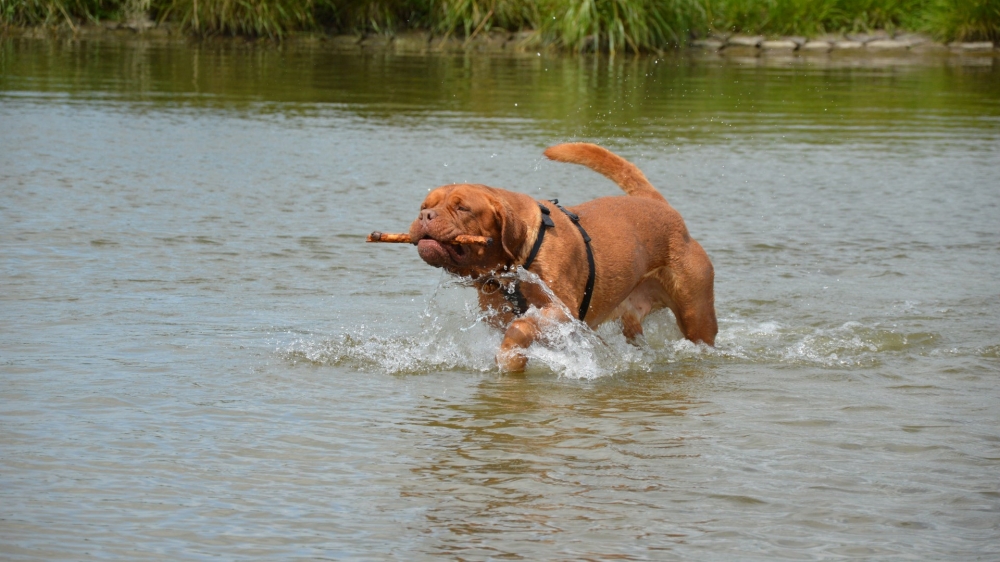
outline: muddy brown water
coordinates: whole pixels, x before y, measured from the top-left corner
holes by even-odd
[[[643,560],[914,559],[984,560],[1000,558],[1000,71],[995,58],[782,60],[670,57],[445,56],[334,53],[319,45],[5,39],[0,45],[0,553],[4,560],[607,559]],[[614,327],[566,330],[535,349],[525,376],[500,376],[492,362],[499,335],[479,321],[473,291],[420,262],[412,246],[364,245],[368,231],[404,231],[429,187],[470,180],[573,203],[619,191],[594,172],[541,159],[543,147],[568,140],[598,141],[637,163],[679,211],[714,261],[720,333],[715,350],[682,341],[668,312],[650,318],[642,346],[628,346]]]

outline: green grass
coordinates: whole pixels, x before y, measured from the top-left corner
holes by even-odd
[[[58,25],[63,24],[74,27],[82,21],[98,21],[102,19],[118,17],[125,10],[124,2],[120,0],[0,0],[0,23],[10,25],[26,26],[41,25]]]
[[[453,33],[467,37],[494,29],[498,29],[515,31],[532,27],[539,17],[537,3],[520,0],[439,0],[432,3],[429,19],[433,22],[429,27],[440,33]]]
[[[278,37],[279,38],[291,30],[312,28],[317,23],[314,16],[316,8],[314,0],[168,0],[164,2],[153,2],[159,19],[174,19],[184,28],[196,34],[221,34]]]
[[[831,32],[846,32],[904,28],[916,30],[921,28],[921,21],[918,15],[926,11],[929,0],[718,0],[709,3],[712,13],[712,26],[717,29],[774,35],[803,35],[808,36]]]
[[[553,0],[541,3],[541,19],[535,27],[541,30],[544,37],[560,45],[577,51],[590,50],[604,50],[612,52],[625,49],[635,51],[657,49],[685,43],[693,31],[707,27],[707,15],[700,0]]]
[[[1000,41],[1000,0],[934,0],[924,14],[925,22],[924,28],[937,36],[946,40],[954,38],[973,40],[987,40]]]
[[[78,25],[82,22],[127,18],[138,11],[147,11],[152,17],[177,23],[190,33],[280,37],[294,31],[321,29],[336,32],[390,33],[410,29],[427,29],[436,33],[470,37],[497,29],[510,31],[533,30],[540,41],[574,51],[642,51],[662,49],[686,43],[691,37],[704,36],[713,31],[812,36],[819,34],[879,29],[925,31],[945,40],[1000,40],[1000,0],[0,0],[0,25]]]

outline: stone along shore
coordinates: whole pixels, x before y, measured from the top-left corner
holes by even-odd
[[[942,55],[961,54],[993,55],[1000,58],[1000,48],[992,42],[970,42],[940,43],[925,35],[913,33],[891,34],[882,30],[870,33],[820,36],[815,38],[795,37],[769,38],[762,36],[712,34],[709,38],[690,41],[687,48],[696,51],[717,53],[721,55],[749,56],[791,54],[797,55],[820,54],[876,54],[884,56],[912,54]],[[325,42],[338,49],[368,51],[391,51],[405,53],[452,52],[511,53],[531,53],[558,50],[550,45],[543,44],[534,31],[508,32],[495,30],[468,38],[434,36],[425,32],[407,32],[394,35],[357,35],[311,36],[310,40]]]
[[[997,54],[997,46],[991,42],[957,42],[946,44],[937,42],[925,35],[912,33],[904,33],[893,35],[883,30],[870,33],[865,33],[838,35],[827,35],[814,38],[796,37],[767,38],[763,36],[735,35],[721,35],[715,34],[708,38],[696,40],[690,44],[693,48],[730,54],[751,54],[776,53],[823,54],[835,52],[865,52],[882,54],[903,53],[927,54],[968,53]]]

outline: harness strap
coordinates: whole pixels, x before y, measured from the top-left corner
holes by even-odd
[[[515,316],[520,316],[527,312],[529,305],[526,298],[520,288],[520,281],[515,281],[512,288],[508,290],[501,288],[504,297],[510,305],[510,309]]]
[[[584,294],[578,314],[579,321],[584,321],[593,293],[596,275],[595,262],[591,245],[591,239],[580,223],[578,215],[567,210],[558,203],[558,198],[550,201],[564,213],[574,224],[580,232],[585,244],[587,255],[589,272]],[[542,216],[542,221],[539,227],[539,231],[534,244],[522,267],[528,269],[534,261],[541,247],[546,229],[556,227],[550,215],[550,211],[543,203],[538,203]],[[506,297],[515,310],[515,314],[522,315],[527,309],[527,302],[521,291],[518,283]]]
[[[560,205],[556,198],[551,201],[563,212],[568,216],[580,232],[585,243],[589,269],[587,282],[578,315],[580,322],[584,321],[593,293],[596,275],[596,269],[595,262],[591,245],[591,239],[579,221],[579,216],[569,211]]]
[[[541,213],[541,222],[537,236],[529,255],[522,266],[526,269],[528,269],[536,257],[541,247],[544,237],[546,229],[554,227],[555,225],[550,215],[550,210],[542,204],[538,203]]]

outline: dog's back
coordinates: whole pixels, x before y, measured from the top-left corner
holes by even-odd
[[[651,184],[635,165],[599,146],[586,143],[568,143],[551,147],[543,153],[552,160],[584,165],[615,181],[630,197],[602,197],[570,207],[590,235],[595,254],[600,256],[597,267],[599,281],[595,295],[594,317],[587,319],[595,326],[603,321],[618,319],[622,321],[624,334],[630,339],[642,334],[641,322],[647,314],[665,306],[672,310],[681,330],[688,339],[713,345],[718,330],[714,307],[714,272],[710,259],[698,242],[691,238],[682,217]]]
[[[609,196],[588,201],[569,207],[577,214],[597,246],[608,243],[613,247],[625,247],[622,238],[635,239],[636,253],[619,256],[623,261],[639,261],[641,267],[661,267],[673,247],[674,252],[682,250],[689,241],[688,231],[682,217],[651,184],[640,169],[632,163],[600,146],[588,143],[565,143],[547,148],[543,154],[551,160],[584,165],[612,180],[631,197]],[[612,250],[605,253],[606,259],[613,260],[617,253]]]

